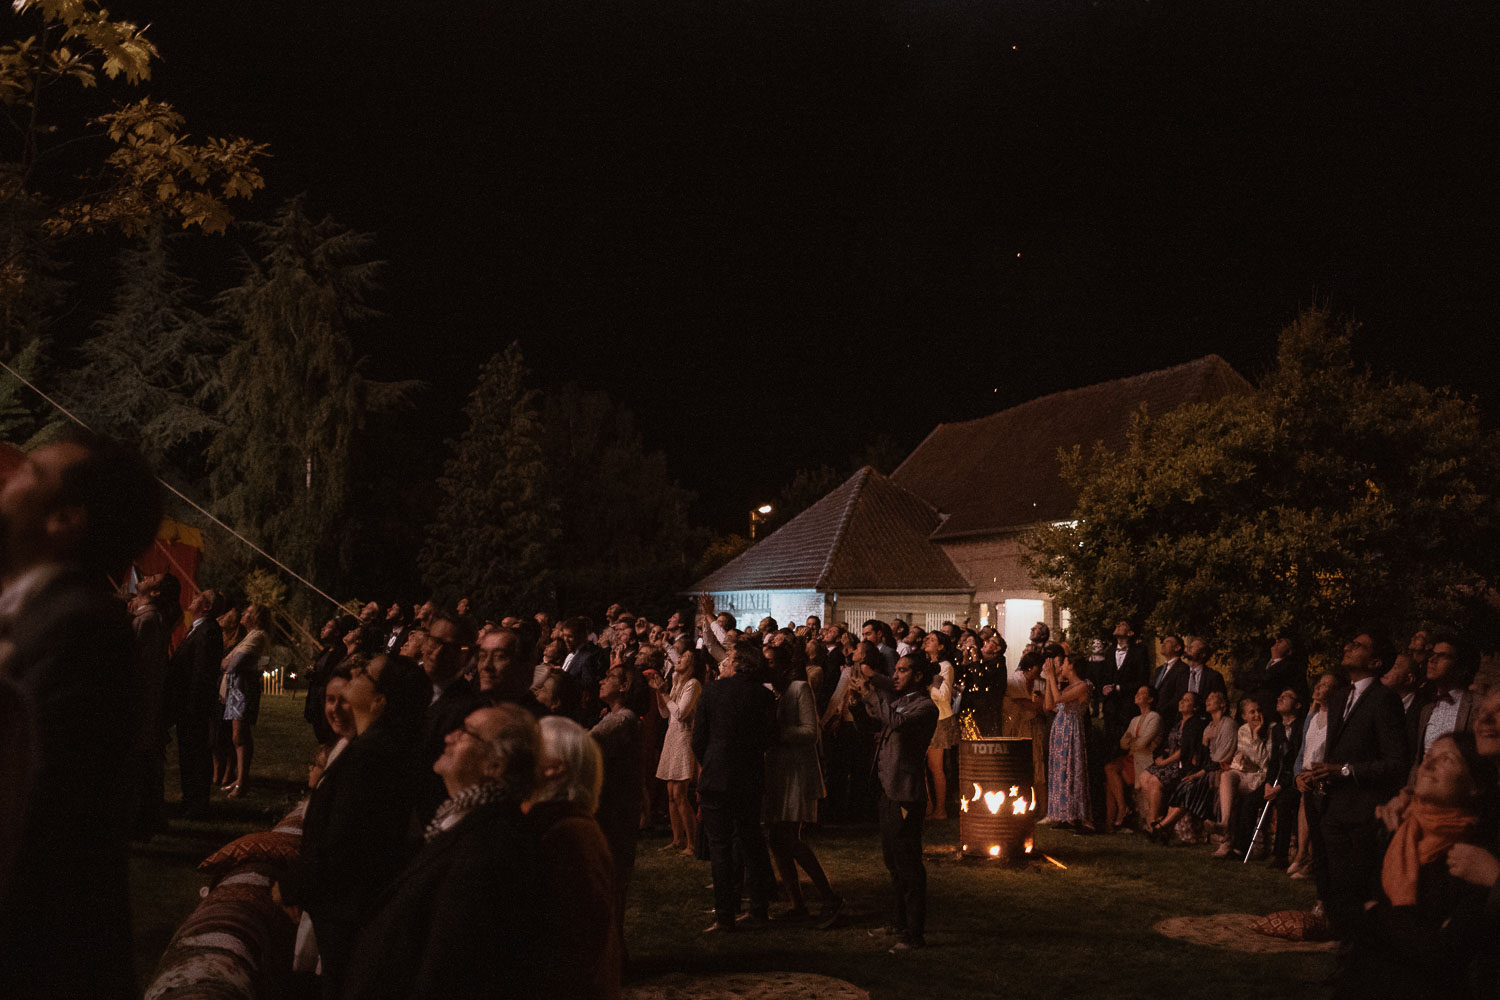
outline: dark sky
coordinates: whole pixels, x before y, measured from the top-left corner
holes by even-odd
[[[1363,322],[1369,362],[1496,401],[1496,94],[1491,6],[1156,0],[956,0],[605,0],[598,2],[317,3],[304,0],[138,2],[119,6],[149,21],[164,60],[153,89],[179,104],[201,131],[239,132],[273,144],[266,203],[305,189],[314,207],[379,236],[389,313],[362,345],[376,374],[431,382],[417,422],[437,441],[453,432],[477,363],[518,337],[543,387],[573,378],[624,401],[717,528],[732,528],[803,465],[844,463],[880,433],[912,446],[938,421],[974,417],[1043,393],[1219,352],[1252,378],[1270,362],[1276,330],[1302,307],[1323,300]]]

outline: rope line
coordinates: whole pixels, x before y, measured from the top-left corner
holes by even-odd
[[[155,476],[157,482],[177,497],[228,533],[336,607],[342,609],[341,603],[240,533],[159,476]],[[4,362],[0,361],[1,368],[83,429],[92,432],[86,423]]]

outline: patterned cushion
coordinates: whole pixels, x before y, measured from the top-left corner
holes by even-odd
[[[1332,930],[1325,916],[1308,911],[1292,910],[1276,912],[1256,919],[1251,922],[1252,929],[1264,935],[1295,941],[1323,941],[1332,938]]]
[[[218,874],[247,863],[264,862],[283,868],[287,867],[297,858],[300,848],[300,834],[268,831],[248,834],[224,846],[199,864],[199,869],[212,873]]]

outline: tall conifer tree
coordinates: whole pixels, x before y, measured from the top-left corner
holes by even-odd
[[[327,218],[314,223],[299,197],[288,202],[272,222],[252,226],[261,256],[249,262],[241,285],[220,295],[221,316],[235,339],[220,368],[217,383],[223,428],[210,447],[210,485],[221,516],[293,568],[326,589],[342,585],[352,554],[342,542],[349,529],[357,438],[364,428],[367,414],[398,404],[414,384],[370,381],[360,373],[349,333],[359,322],[376,315],[368,303],[379,264],[367,259],[373,237],[352,231]]]
[[[527,388],[527,374],[519,344],[513,343],[486,363],[464,409],[470,426],[457,441],[450,442],[451,454],[439,483],[442,499],[419,562],[426,582],[439,596],[469,596],[481,610],[491,613],[519,613],[552,603],[551,549],[557,536],[557,507],[550,492],[535,390]]]
[[[192,302],[189,285],[173,269],[170,238],[157,224],[121,255],[119,280],[111,311],[95,324],[96,335],[79,347],[81,366],[65,392],[81,417],[97,430],[136,444],[155,467],[192,481],[205,475],[201,454],[217,426],[207,392],[227,342]]]

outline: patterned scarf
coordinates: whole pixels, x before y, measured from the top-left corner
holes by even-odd
[[[485,805],[507,798],[507,793],[503,785],[497,782],[486,782],[470,786],[454,797],[447,799],[441,804],[425,829],[424,842],[429,843],[442,833],[456,825],[469,813]]]

